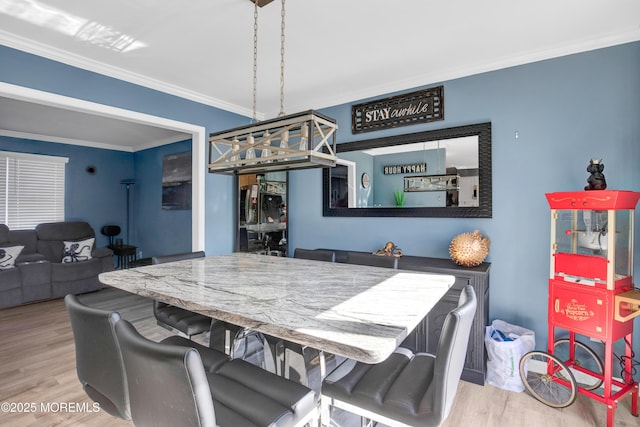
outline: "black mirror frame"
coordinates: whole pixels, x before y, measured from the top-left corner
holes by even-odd
[[[353,151],[419,142],[447,139],[477,135],[479,142],[479,207],[459,207],[455,206],[443,207],[380,207],[350,208],[343,207],[335,208],[330,207],[330,168],[324,168],[323,173],[323,216],[334,217],[432,217],[455,218],[492,218],[492,171],[491,148],[491,122],[435,130],[338,144],[336,148],[338,156],[342,152]]]

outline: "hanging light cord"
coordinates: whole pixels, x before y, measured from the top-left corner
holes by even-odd
[[[252,119],[254,123],[257,122],[257,112],[256,114],[257,106],[257,65],[258,43],[258,5],[256,0],[254,3],[254,33],[253,40],[254,44],[253,49],[253,90],[252,113],[253,111]]]
[[[281,0],[281,38],[280,36],[281,41],[280,56],[281,54],[280,69],[280,109],[279,116],[285,116],[284,101],[284,84],[285,62],[284,58],[285,54],[285,0]]]

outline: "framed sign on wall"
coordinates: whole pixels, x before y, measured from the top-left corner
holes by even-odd
[[[357,104],[352,106],[352,133],[359,133],[440,120],[444,120],[444,89],[442,85],[436,87],[365,103]]]

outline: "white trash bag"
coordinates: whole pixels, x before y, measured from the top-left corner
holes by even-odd
[[[524,391],[524,385],[521,379],[519,371],[520,360],[527,352],[532,351],[535,347],[535,333],[531,330],[507,323],[501,320],[494,320],[491,325],[485,328],[485,345],[488,353],[487,372],[487,382],[492,385],[505,390],[519,392]]]

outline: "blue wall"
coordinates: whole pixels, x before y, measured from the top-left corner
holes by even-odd
[[[639,161],[640,153],[640,42],[628,44],[429,85],[443,84],[445,88],[446,121],[354,135],[350,133],[351,103],[323,109],[322,113],[338,119],[338,143],[489,121],[493,130],[493,219],[401,218],[326,218],[322,216],[322,174],[320,170],[291,171],[289,209],[290,247],[327,247],[372,251],[391,239],[407,254],[448,258],[448,246],[452,237],[462,232],[478,229],[491,238],[491,319],[498,318],[536,330],[538,348],[546,347],[549,224],[549,208],[544,197],[545,192],[581,190],[586,183],[586,167],[590,158],[603,158],[609,188],[640,191]],[[0,80],[16,84],[204,126],[210,132],[248,123],[244,117],[173,96],[71,67],[0,46]],[[232,179],[226,176],[206,174],[206,251],[210,254],[229,252],[233,248]],[[162,150],[156,148],[122,160],[129,166],[133,160],[136,179],[145,186],[162,164],[148,165],[161,159]],[[149,233],[170,233],[167,229],[143,230],[141,221],[157,222],[161,210],[147,212],[145,207],[138,216],[139,238],[150,243]],[[111,209],[109,203],[84,204],[89,211],[82,215],[101,218],[100,222],[113,219],[101,211]],[[117,176],[109,180],[111,198],[123,193]],[[640,354],[640,329],[635,327],[636,354]],[[80,148],[61,145],[60,150],[74,152]],[[69,212],[81,212],[80,200]],[[640,233],[636,233],[635,244],[640,251]],[[640,273],[640,264],[636,255],[635,270]],[[114,159],[108,162],[114,166],[121,161]],[[123,176],[132,170],[124,168]]]
[[[326,247],[370,251],[381,248],[389,239],[402,248],[405,254],[448,258],[448,243],[457,234],[478,229],[491,239],[491,275],[490,316],[536,330],[538,348],[545,348],[547,337],[547,283],[549,272],[550,213],[544,194],[548,192],[583,190],[588,174],[586,170],[590,158],[602,158],[609,188],[640,191],[640,43],[638,42],[433,84],[444,84],[446,119],[439,122],[355,135],[351,135],[351,104],[341,105],[321,111],[337,120],[340,127],[337,138],[339,143],[488,121],[492,122],[493,219],[403,218],[326,218],[322,216],[322,173],[318,170],[295,171],[290,174],[290,247]],[[635,273],[640,275],[640,233],[635,233]],[[640,354],[640,321],[636,319],[635,338],[636,354]],[[640,217],[636,210],[636,223],[640,225]]]
[[[162,210],[162,160],[165,155],[183,152],[191,150],[191,140],[182,142],[168,145],[157,148],[140,151],[135,153],[135,165],[136,181],[135,190],[137,194],[135,199],[136,227],[137,244],[142,252],[142,257],[180,253],[191,251],[191,242],[192,210]]]

